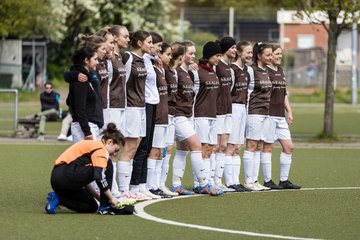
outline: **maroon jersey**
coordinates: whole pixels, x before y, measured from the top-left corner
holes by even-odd
[[[126,82],[126,85],[127,107],[145,107],[145,81],[147,74],[147,70],[146,70],[143,58],[132,53],[127,53],[123,59],[125,63],[129,60],[129,54],[133,55],[132,56],[132,60],[130,73],[129,77]]]
[[[164,71],[163,69],[161,70],[156,67],[154,67],[154,68],[156,75],[156,82],[159,94],[160,100],[159,104],[156,107],[156,115],[155,124],[160,125],[167,125],[168,123],[168,85],[165,79]]]
[[[268,67],[268,71],[270,79],[272,83],[272,92],[270,100],[270,104],[269,113],[270,116],[285,117],[285,111],[284,104],[286,93],[286,82],[285,75],[283,70],[279,65],[276,70],[270,67]]]
[[[246,104],[247,100],[247,91],[250,77],[247,68],[245,64],[244,68],[240,68],[237,64],[233,63],[231,66],[234,72],[234,85],[231,92],[232,103],[245,104]]]
[[[201,64],[199,64],[198,76],[199,78],[199,89],[197,94],[195,98],[194,113],[194,117],[216,118],[216,111],[217,97],[219,86],[219,80],[217,76],[212,69],[207,69]]]
[[[269,115],[270,98],[272,90],[272,84],[268,74],[267,68],[264,69],[253,64],[251,66],[253,70],[254,78],[250,80],[250,85],[252,89],[249,99],[248,110],[248,114]]]
[[[217,115],[222,115],[231,114],[232,112],[232,102],[230,92],[231,92],[232,78],[231,69],[229,65],[221,60],[220,60],[217,66],[216,67],[216,73],[218,77],[220,82],[217,99]]]
[[[194,93],[193,88],[194,86],[192,78],[190,76],[189,72],[180,67],[179,66],[176,70],[178,75],[178,90],[176,96],[176,105],[174,113],[174,116],[181,116],[190,117],[192,116],[192,112],[194,100]]]
[[[167,82],[168,86],[168,107],[169,115],[175,115],[176,97],[178,86],[177,74],[176,70],[172,70],[169,66],[166,66],[164,67],[165,71],[165,78]]]
[[[125,108],[125,89],[126,73],[124,65],[121,56],[117,54],[116,53],[114,59],[111,60],[113,69],[113,75],[109,88],[109,107],[112,108]]]
[[[107,108],[107,104],[108,88],[109,78],[107,69],[106,58],[104,61],[100,61],[99,59],[99,63],[96,67],[96,71],[99,78],[100,84],[100,88],[101,96],[102,106],[104,109]]]

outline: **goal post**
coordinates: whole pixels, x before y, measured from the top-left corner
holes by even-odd
[[[9,135],[14,136],[18,127],[18,90],[16,89],[0,89],[0,94],[3,95],[9,95],[9,97],[10,101],[1,101],[0,106],[1,106],[0,115],[0,135]],[[7,96],[1,96],[6,99],[7,99]]]

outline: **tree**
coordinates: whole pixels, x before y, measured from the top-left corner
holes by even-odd
[[[338,41],[338,37],[344,29],[350,28],[352,23],[358,23],[360,18],[358,12],[360,9],[360,5],[358,1],[348,0],[299,0],[300,7],[303,11],[299,13],[300,17],[307,17],[313,23],[320,24],[324,27],[328,34],[328,43],[326,76],[325,77],[326,81],[325,104],[324,123],[322,136],[326,138],[330,138],[334,137],[333,123],[334,107],[334,80],[335,72],[336,50]]]

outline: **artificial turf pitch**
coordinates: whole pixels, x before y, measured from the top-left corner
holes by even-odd
[[[205,196],[185,199],[179,198],[172,200],[155,203],[145,208],[146,212],[157,217],[179,222],[249,232],[308,238],[335,239],[358,239],[360,235],[360,158],[360,148],[341,148],[299,148],[295,150],[290,180],[308,190],[225,194],[219,197],[211,197]],[[102,216],[95,214],[75,214],[65,209],[54,215],[45,215],[44,208],[47,192],[51,190],[49,179],[54,159],[69,145],[59,144],[41,144],[25,145],[0,143],[2,169],[0,176],[1,187],[0,196],[0,239],[148,239],[259,239],[260,235],[253,237],[233,234],[200,230],[164,224],[142,219],[136,216]],[[279,149],[276,148],[273,157],[273,180],[278,182]],[[183,185],[191,187],[191,172],[188,163]],[[345,187],[358,187],[353,189],[340,189]]]

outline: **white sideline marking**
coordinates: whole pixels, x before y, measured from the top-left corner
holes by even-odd
[[[178,198],[172,198],[168,199],[153,200],[140,203],[135,205],[135,215],[141,218],[161,223],[178,226],[186,227],[203,230],[218,232],[229,233],[234,234],[251,236],[258,237],[263,237],[280,239],[303,240],[308,240],[312,239],[315,240],[315,238],[306,238],[290,236],[270,234],[266,234],[251,232],[226,229],[211,227],[193,224],[182,223],[164,219],[153,216],[145,212],[144,208],[156,202],[163,201],[167,201],[175,199],[180,199]],[[302,188],[300,191],[329,190],[359,190],[360,187],[337,187],[333,188]],[[184,196],[180,198],[206,196],[208,195],[193,195],[191,196]],[[286,192],[284,191],[266,191],[269,192]],[[293,190],[296,191],[300,190]],[[264,193],[266,192],[261,192]]]

